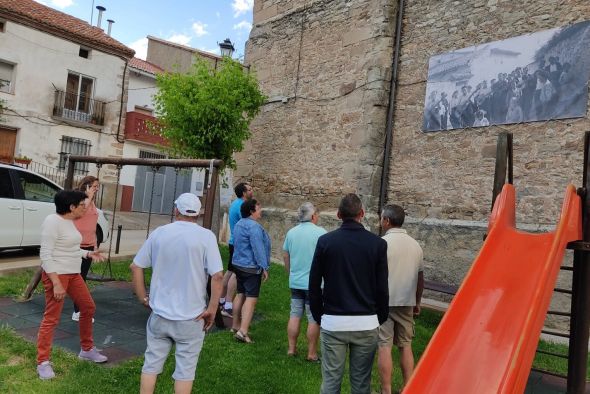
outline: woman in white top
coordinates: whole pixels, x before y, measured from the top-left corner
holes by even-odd
[[[81,350],[79,354],[79,358],[99,363],[106,362],[107,357],[99,353],[94,346],[92,334],[92,320],[95,310],[95,304],[85,283],[80,274],[80,258],[87,257],[99,261],[105,260],[99,252],[80,249],[82,237],[74,225],[73,220],[84,215],[86,207],[84,201],[87,197],[85,193],[78,191],[60,191],[55,196],[56,214],[49,215],[42,224],[40,257],[42,262],[42,281],[44,286],[46,306],[39,330],[37,345],[37,371],[41,379],[50,379],[55,376],[50,361],[50,355],[54,331],[59,322],[66,294],[80,307],[80,316],[79,323]]]

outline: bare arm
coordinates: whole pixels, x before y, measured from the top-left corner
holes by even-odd
[[[284,251],[283,254],[283,260],[285,268],[285,270],[289,275],[290,271],[290,256],[288,252]]]
[[[132,263],[130,266],[132,273],[132,281],[135,293],[138,299],[145,307],[149,308],[149,297],[146,290],[145,286],[144,273],[144,269]]]
[[[417,288],[416,293],[416,305],[414,308],[414,315],[419,315],[421,310],[421,300],[424,287],[424,276],[422,271],[421,270],[418,274]]]

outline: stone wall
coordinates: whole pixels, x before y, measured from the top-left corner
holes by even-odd
[[[338,225],[327,212],[335,209],[341,196],[347,192],[360,193],[369,214],[368,226],[376,231],[376,220],[395,29],[397,0],[306,1],[256,0],[254,6],[254,24],[246,50],[245,62],[252,65],[269,100],[252,126],[253,135],[244,152],[237,155],[238,167],[236,177],[252,181],[256,196],[268,210],[263,223],[272,232],[274,256],[279,256],[284,234],[294,223],[294,210],[302,201],[311,200],[325,211],[327,229]],[[434,55],[479,44],[566,25],[590,18],[590,1],[531,0],[526,2],[499,0],[433,1],[417,0],[405,3],[403,20],[398,90],[395,103],[394,124],[387,201],[400,204],[407,210],[407,229],[424,247],[427,279],[459,285],[482,245],[490,210],[497,136],[502,130],[514,133],[514,181],[517,192],[517,221],[524,230],[543,231],[553,228],[558,219],[565,188],[568,183],[581,184],[584,130],[590,130],[590,121],[586,118],[426,133],[421,131],[429,57]],[[555,296],[552,308],[569,310],[569,296]],[[562,272],[558,283],[564,287],[570,287],[571,278]]]
[[[360,1],[317,0],[305,2],[275,1],[255,2],[254,24],[246,50],[246,63],[252,66],[269,101],[252,125],[253,134],[245,151],[237,155],[238,167],[237,177],[251,179],[256,189],[256,195],[266,205],[294,209],[302,202],[310,199],[322,208],[334,209],[343,193],[358,192],[368,207],[374,208],[380,180],[387,98],[386,94],[391,62],[395,8],[388,0]]]

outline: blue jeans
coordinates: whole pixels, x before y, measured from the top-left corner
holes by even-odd
[[[321,335],[322,371],[322,379],[321,394],[340,394],[342,379],[344,374],[347,352],[350,351],[349,360],[349,364],[351,390],[351,394],[370,394],[371,390],[371,373],[374,357],[377,349],[378,337],[378,327],[372,330],[360,331],[328,331],[321,328]]]

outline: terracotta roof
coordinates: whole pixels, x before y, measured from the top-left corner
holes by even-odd
[[[134,68],[147,73],[155,75],[161,73],[165,72],[164,71],[163,69],[151,63],[141,59],[135,57],[131,59],[129,63],[129,67]]]
[[[169,46],[185,50],[190,52],[199,54],[201,56],[208,57],[213,59],[217,59],[221,60],[222,57],[213,53],[208,52],[199,50],[191,47],[179,44],[149,35],[147,35],[148,40],[152,40]]]
[[[0,0],[0,17],[47,33],[74,42],[108,53],[129,59],[135,54],[134,50],[128,47],[106,34],[103,30],[75,17],[43,5],[33,0]]]

